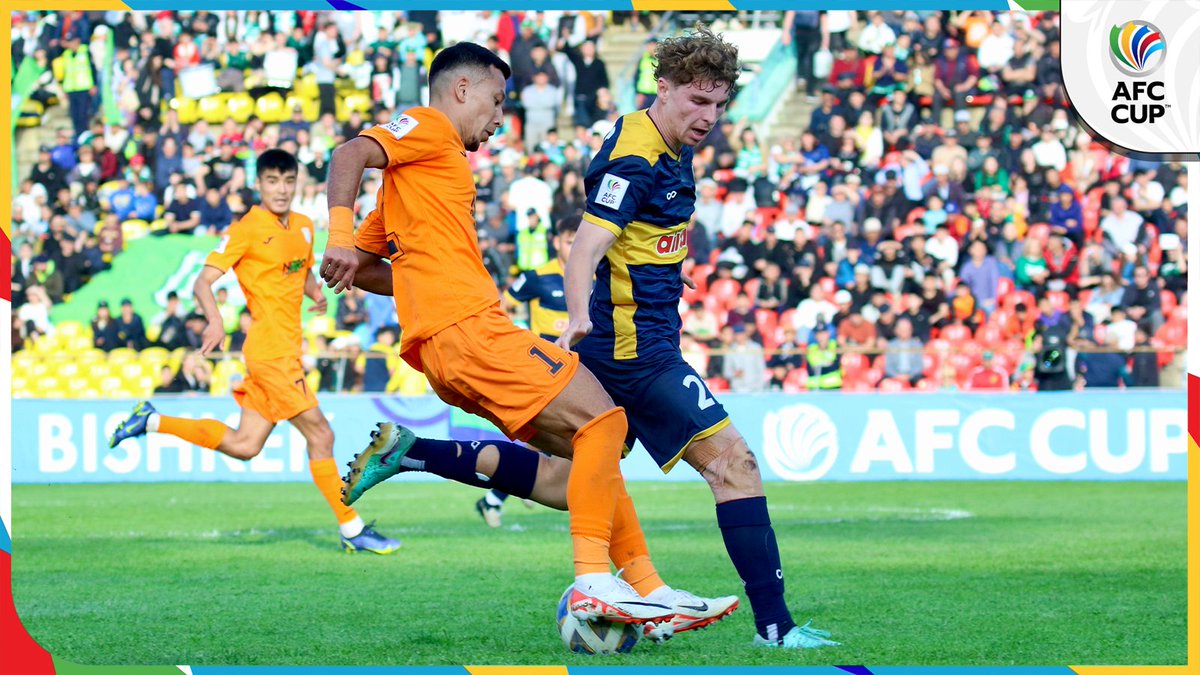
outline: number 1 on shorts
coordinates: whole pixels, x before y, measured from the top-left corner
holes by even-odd
[[[550,375],[556,375],[565,366],[564,362],[553,358],[535,345],[530,347],[529,354],[545,363],[549,367]]]

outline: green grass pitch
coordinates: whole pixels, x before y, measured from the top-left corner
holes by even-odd
[[[454,484],[405,482],[380,485],[360,502],[362,514],[405,545],[390,557],[341,554],[330,514],[314,487],[304,484],[127,484],[14,486],[13,583],[16,606],[30,633],[60,659],[89,664],[305,664],[830,665],[1184,664],[1186,657],[1186,485],[1179,483],[951,483],[769,484],[767,491],[785,568],[789,601],[797,619],[831,630],[843,647],[800,653],[751,648],[752,618],[748,604],[710,629],[681,635],[661,647],[644,640],[627,656],[591,657],[568,654],[555,633],[554,606],[572,576],[566,514],[540,507],[530,512],[510,499],[502,530],[488,530],[471,507],[480,492]],[[724,551],[707,486],[699,483],[631,483],[653,555],[668,582],[702,594],[741,594],[740,583]]]

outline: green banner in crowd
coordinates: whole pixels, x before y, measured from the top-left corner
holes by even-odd
[[[186,310],[192,308],[192,287],[204,264],[206,258],[219,242],[219,236],[168,235],[163,237],[148,236],[128,242],[125,251],[115,256],[112,268],[99,274],[66,301],[54,307],[51,314],[52,322],[75,321],[87,324],[95,317],[97,305],[101,300],[107,301],[115,314],[121,301],[126,298],[130,299],[136,311],[147,323],[164,308],[169,291],[177,292]],[[234,275],[230,272],[218,281],[215,288],[228,288],[231,302],[240,307],[246,304]],[[314,244],[318,253],[324,250],[328,234],[318,231]],[[336,311],[336,296],[325,287],[329,316]],[[305,310],[311,302],[305,299]],[[312,315],[305,313],[305,319]]]
[[[103,115],[106,125],[120,125],[123,121],[112,82],[114,70],[115,40],[113,32],[108,30],[100,77],[102,96],[102,105]]]
[[[12,81],[11,106],[11,113],[10,146],[13,150],[10,156],[12,189],[14,194],[18,191],[20,173],[18,169],[16,146],[16,130],[22,108],[37,81],[44,69],[32,58],[24,58]]]

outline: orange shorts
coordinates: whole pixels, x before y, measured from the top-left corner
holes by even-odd
[[[281,358],[272,360],[247,361],[247,376],[232,392],[237,403],[241,408],[253,410],[272,422],[276,423],[287,420],[318,406],[317,397],[308,388],[300,358]]]
[[[415,368],[425,373],[434,391],[446,403],[489,420],[513,440],[528,441],[536,432],[529,424],[565,387],[579,367],[579,357],[573,352],[567,352],[527,330],[517,327],[497,304],[462,320],[409,348],[402,356]]]

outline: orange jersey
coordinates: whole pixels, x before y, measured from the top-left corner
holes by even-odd
[[[449,326],[498,302],[500,293],[482,264],[474,219],[475,184],[463,142],[447,117],[431,107],[410,108],[394,121],[362,132],[382,145],[389,161],[383,176],[382,196],[376,209],[382,214],[386,253],[392,264],[394,298],[402,334],[401,353]]]
[[[313,223],[307,216],[290,212],[286,228],[275,215],[256,205],[242,218],[231,226],[219,245],[206,259],[206,263],[223,271],[232,268],[237,276],[253,320],[243,348],[246,361],[261,361],[286,357],[299,357],[302,349],[301,307],[306,280],[313,262]]]

